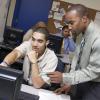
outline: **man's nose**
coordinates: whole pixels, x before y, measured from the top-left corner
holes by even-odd
[[[36,41],[34,41],[33,45],[36,46],[38,45],[38,42]]]
[[[68,26],[69,30],[72,30],[72,26],[69,24]]]

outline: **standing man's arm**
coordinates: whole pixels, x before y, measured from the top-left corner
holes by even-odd
[[[100,41],[100,37],[98,37],[92,45],[92,49],[91,51],[89,60],[87,66],[84,67],[86,68],[82,68],[78,70],[72,71],[68,73],[53,72],[49,73],[48,72],[48,76],[49,76],[52,83],[59,83],[63,82],[63,83],[72,85],[81,83],[89,81],[99,81],[100,73],[100,54],[99,56],[100,52],[100,45],[99,47]]]

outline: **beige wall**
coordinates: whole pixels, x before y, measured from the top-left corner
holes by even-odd
[[[60,0],[63,1],[76,4],[76,3],[83,4],[88,7],[91,8],[98,10],[100,10],[100,0]]]
[[[15,6],[16,0],[11,0],[10,6],[8,14],[7,23],[6,25],[11,26],[12,22],[13,15]]]

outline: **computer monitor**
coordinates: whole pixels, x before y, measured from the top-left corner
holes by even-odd
[[[3,37],[4,40],[2,41],[6,43],[6,44],[13,45],[17,46],[22,42],[24,33],[23,30],[10,27],[11,26],[6,26]]]
[[[1,66],[0,67],[0,100],[17,100],[18,94],[20,90],[21,85],[23,77],[23,72],[21,71],[10,68],[5,67]]]
[[[63,37],[58,36],[54,35],[50,35],[49,38],[50,43],[48,44],[48,48],[52,49],[52,51],[53,49],[56,54],[60,54],[61,53],[61,49],[63,40]]]

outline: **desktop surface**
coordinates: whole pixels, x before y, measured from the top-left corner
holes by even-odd
[[[53,91],[51,91],[43,89],[37,89],[32,86],[27,86],[29,85],[22,84],[21,89],[22,92],[25,92],[31,94],[38,95],[39,96],[39,100],[71,100],[69,95],[65,94],[56,95]],[[29,100],[29,99],[28,98],[28,100]],[[31,99],[30,98],[30,100],[31,100]],[[33,100],[34,100],[34,99],[33,98]]]

